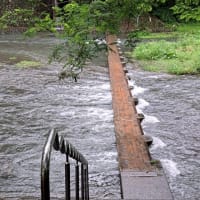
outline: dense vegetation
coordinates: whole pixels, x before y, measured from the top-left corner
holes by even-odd
[[[142,0],[84,0],[70,1],[58,0],[58,6],[51,9],[53,1],[47,0],[27,0],[26,3],[18,0],[14,0],[6,1],[4,2],[4,6],[0,12],[1,13],[0,22],[0,28],[16,27],[21,26],[31,26],[27,33],[29,34],[33,34],[40,31],[50,31],[63,38],[65,42],[55,48],[52,58],[64,63],[65,70],[61,74],[60,78],[67,76],[72,76],[76,80],[78,75],[81,71],[86,62],[95,56],[97,52],[106,49],[107,47],[103,41],[106,33],[119,33],[122,22],[130,23],[130,22],[134,23],[136,29],[141,29],[140,23],[141,19],[145,14],[157,16],[159,18],[163,21],[174,24],[178,22],[195,22],[200,21],[200,0]],[[135,38],[135,33],[131,33],[128,38],[131,43]]]
[[[112,5],[113,10],[117,10],[120,11],[120,15],[130,18],[131,17],[136,17],[136,18],[144,13],[149,12],[152,14],[157,16],[163,20],[168,22],[179,21],[200,21],[200,0],[141,0],[100,0],[76,0],[72,1],[68,0],[57,0],[57,5],[62,7],[67,3],[65,2],[71,3],[76,2],[79,4],[92,4],[96,2],[96,1],[101,2],[107,3]],[[1,0],[0,16],[4,15],[8,11],[12,11],[16,9],[24,10],[29,10],[38,14],[38,12],[46,11],[52,14],[52,7],[56,5],[54,5],[52,0],[29,0],[25,1],[17,0]]]
[[[156,71],[167,72],[167,73],[180,75],[185,74],[200,74],[200,48],[199,43],[200,39],[199,35],[200,25],[198,24],[194,24],[192,25],[187,25],[178,27],[177,31],[169,33],[155,33],[153,34],[149,33],[144,36],[140,36],[141,41],[136,47],[132,53],[133,58],[137,60],[143,69],[150,71]],[[159,39],[159,37],[169,39],[167,40]],[[144,38],[146,42],[142,42]]]

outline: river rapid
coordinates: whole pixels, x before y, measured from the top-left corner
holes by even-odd
[[[166,174],[169,184],[171,190],[175,200],[186,200],[184,199],[196,200],[200,199],[200,123],[199,125],[200,117],[200,76],[178,76],[141,71],[137,66],[137,64],[129,64],[127,66],[131,79],[130,84],[134,86],[133,95],[139,98],[139,105],[137,106],[137,110],[145,115],[145,119],[142,123],[144,133],[152,137],[153,139],[153,144],[150,148],[150,151],[153,158],[160,160]]]
[[[43,146],[47,137],[50,128],[57,128],[59,132],[67,139],[85,156],[89,163],[90,194],[91,198],[102,199],[107,198],[112,199],[116,199],[120,198],[120,189],[118,165],[113,120],[112,103],[108,73],[108,69],[105,65],[105,60],[98,60],[93,63],[90,63],[81,76],[77,83],[70,79],[62,81],[58,81],[58,74],[63,66],[57,63],[48,64],[48,56],[52,50],[53,46],[59,42],[54,37],[48,36],[41,36],[36,38],[25,40],[17,35],[5,35],[0,37],[0,130],[0,199],[40,199],[40,164]],[[50,177],[51,183],[51,196],[57,199],[64,198],[64,166],[65,156],[53,151],[52,153]],[[42,67],[34,68],[20,68],[15,65],[22,60],[31,60],[41,62]]]
[[[48,56],[53,46],[60,41],[50,36],[42,36],[32,39],[25,40],[17,35],[5,35],[0,37],[0,160],[0,200],[40,199],[40,165],[42,150],[50,128],[55,128],[79,150],[89,161],[90,196],[94,199],[120,199],[120,184],[114,131],[111,93],[107,67],[103,58],[88,65],[76,84],[70,78],[60,82],[57,76],[62,67],[58,63],[48,64]],[[176,76],[142,71],[133,64],[128,63],[127,67],[131,78],[130,85],[134,85],[133,95],[139,98],[139,104],[137,110],[145,114],[145,119],[142,123],[145,134],[152,136],[154,141],[150,149],[152,157],[161,161],[175,200],[182,200],[186,199],[195,200],[200,199],[200,134],[199,130],[200,94],[200,76]],[[53,150],[51,162],[51,196],[57,199],[64,198],[64,157]],[[18,68],[16,63],[25,60],[40,61],[42,66],[37,68]]]

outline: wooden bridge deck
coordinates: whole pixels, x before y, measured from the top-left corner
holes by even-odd
[[[164,173],[162,169],[158,169],[151,165],[151,159],[148,148],[144,140],[143,134],[138,120],[135,106],[133,103],[133,98],[129,89],[128,83],[123,68],[120,58],[117,46],[113,43],[117,40],[116,36],[110,35],[107,38],[107,42],[112,50],[110,50],[108,54],[108,58],[109,70],[112,94],[112,99],[114,115],[115,132],[116,136],[118,155],[119,166],[120,170],[121,180],[122,195],[124,199],[135,200],[133,199],[142,200],[144,199],[149,200],[160,200],[162,199],[169,200],[173,199],[167,182]]]

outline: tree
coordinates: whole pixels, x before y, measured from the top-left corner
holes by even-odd
[[[200,0],[176,0],[176,4],[172,7],[173,12],[179,17],[179,19],[187,22],[190,21],[200,21]]]
[[[52,59],[64,62],[64,71],[60,74],[60,78],[63,78],[69,76],[73,77],[76,81],[79,74],[82,70],[87,61],[94,57],[98,51],[101,51],[107,49],[106,45],[103,41],[106,33],[118,33],[120,29],[121,22],[125,20],[131,20],[136,19],[139,24],[139,17],[143,14],[151,11],[153,6],[160,5],[158,4],[162,3],[166,0],[94,0],[89,3],[85,1],[73,1],[63,7],[54,7],[55,18],[53,19],[50,18],[49,14],[44,17],[36,22],[35,27],[30,29],[28,33],[32,32],[31,33],[43,30],[49,30],[55,33],[55,34],[63,37],[65,41],[63,44],[57,46],[54,51],[52,55]],[[63,30],[61,32],[54,27],[59,27]]]

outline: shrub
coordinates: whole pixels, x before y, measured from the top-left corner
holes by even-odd
[[[4,12],[4,13],[0,19],[0,27],[3,28],[7,28],[9,26],[17,27],[22,26],[26,26],[30,25],[34,23],[34,19],[33,15],[34,11],[29,9],[24,9],[18,8],[13,10],[12,10]]]
[[[176,45],[172,45],[172,43],[161,40],[162,41],[154,42],[143,43],[136,47],[134,52],[134,56],[138,59],[149,60],[164,59],[168,59],[175,58],[176,56]]]
[[[194,33],[188,34],[181,34],[182,38],[179,40],[170,42],[162,40],[163,41],[158,41],[142,43],[139,43],[132,54],[134,58],[138,59],[145,70],[152,71],[161,71],[179,75],[186,74],[200,74],[200,49],[199,42],[200,38],[198,32],[195,35]]]

